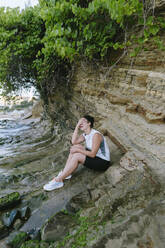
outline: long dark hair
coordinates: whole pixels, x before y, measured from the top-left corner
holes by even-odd
[[[91,123],[90,127],[93,128],[94,122],[94,118],[92,116],[88,115],[84,115],[83,118],[84,118],[89,122]]]

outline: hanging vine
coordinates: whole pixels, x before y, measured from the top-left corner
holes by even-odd
[[[137,44],[136,48],[131,54],[132,57],[136,56],[145,43],[152,39],[160,49],[164,49],[164,45],[159,34],[165,27],[165,21],[163,17],[155,12],[156,6],[155,0],[59,0],[40,0],[39,5],[34,8],[28,8],[21,12],[17,9],[11,9],[5,10],[0,7],[0,77],[1,87],[5,87],[8,91],[17,89],[23,85],[28,86],[30,83],[35,85],[43,94],[48,95],[60,83],[68,83],[71,67],[74,62],[81,59],[94,60],[103,60],[113,52],[120,49],[122,55],[112,64],[111,70],[127,52],[128,47],[132,46],[132,44]],[[139,32],[130,36],[130,29],[134,30],[138,27]]]

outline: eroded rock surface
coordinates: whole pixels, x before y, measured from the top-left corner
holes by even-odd
[[[23,155],[18,154],[14,158],[3,159],[1,165],[5,162],[6,168],[11,170],[9,174],[5,175],[5,167],[3,168],[4,172],[2,188],[2,195],[17,190],[23,197],[25,205],[30,205],[32,210],[31,217],[20,230],[28,232],[32,228],[42,229],[42,239],[55,242],[54,246],[60,247],[125,248],[165,248],[165,220],[164,216],[165,206],[164,196],[165,182],[165,72],[165,52],[157,49],[155,45],[148,43],[136,58],[130,58],[128,53],[113,69],[109,65],[97,64],[92,64],[82,61],[76,65],[71,83],[68,87],[59,85],[49,98],[49,114],[56,124],[53,132],[45,132],[46,122],[41,128],[40,133],[46,134],[41,140],[39,134],[34,145],[27,151],[22,147]],[[78,170],[62,189],[46,193],[42,191],[42,186],[63,168],[68,154],[71,134],[78,119],[86,113],[93,115],[96,121],[95,127],[106,135],[111,151],[113,165],[105,173],[100,174],[83,169]],[[78,224],[70,225],[70,217],[65,218],[66,224],[64,229],[64,221],[58,221],[50,218],[56,214],[61,217],[61,212],[63,208],[77,218]],[[32,135],[38,134],[38,129],[34,128]],[[5,189],[5,183],[8,179],[9,187]],[[160,5],[163,11],[163,1],[158,1]],[[162,31],[162,37],[165,41],[165,35]],[[0,228],[3,229],[2,223],[0,221]],[[3,241],[0,245],[4,247]],[[66,237],[63,232],[67,232]]]
[[[153,44],[149,43],[140,53],[136,58],[132,58],[125,56],[116,67],[112,68],[101,64],[93,65],[81,61],[79,65],[75,68],[73,79],[68,89],[61,90],[62,86],[50,98],[50,111],[53,117],[62,115],[61,123],[67,119],[67,125],[72,128],[75,124],[77,119],[86,113],[94,115],[96,122],[96,128],[108,136],[111,140],[124,154],[121,159],[117,160],[104,174],[99,176],[88,185],[84,192],[77,195],[72,198],[67,205],[67,209],[73,213],[81,210],[81,216],[90,219],[93,215],[98,214],[97,231],[93,227],[89,225],[88,232],[82,231],[82,236],[84,235],[85,242],[83,247],[101,247],[142,248],[146,247],[159,248],[165,247],[164,232],[164,215],[165,157],[165,75],[164,71],[165,67],[165,52],[157,49]],[[79,227],[74,230],[69,230],[71,237],[69,242],[65,243],[65,247],[71,247],[72,244],[78,247],[77,239]],[[161,38],[165,40],[164,32]],[[66,102],[59,100],[65,98]],[[162,0],[159,4],[163,6]],[[105,221],[104,226],[102,221]]]

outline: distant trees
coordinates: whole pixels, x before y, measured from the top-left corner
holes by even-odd
[[[7,92],[18,89],[21,86],[26,86],[36,81],[38,73],[35,65],[35,61],[38,55],[38,53],[43,47],[42,39],[45,34],[45,25],[42,19],[39,14],[39,7],[32,8],[30,7],[20,12],[18,8],[14,9],[7,8],[5,12],[4,8],[0,8],[0,77],[1,87],[4,87]]]

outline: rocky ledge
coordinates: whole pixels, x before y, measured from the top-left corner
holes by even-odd
[[[31,216],[21,227],[6,240],[2,240],[0,244],[2,248],[7,247],[28,248],[32,247],[39,248],[69,247],[114,248],[165,248],[165,169],[164,165],[165,161],[165,76],[164,72],[165,64],[165,52],[157,49],[155,45],[149,42],[136,58],[130,58],[129,53],[113,68],[106,64],[93,64],[82,61],[76,64],[71,83],[68,87],[59,85],[48,99],[48,106],[49,114],[56,124],[49,134],[44,137],[35,147],[35,153],[32,148],[23,154],[28,159],[20,164],[20,155],[14,158],[18,165],[11,171],[10,177],[14,178],[16,184],[9,183],[8,193],[19,192],[22,200],[22,207],[29,206],[31,210]],[[48,193],[43,192],[42,187],[48,180],[62,168],[66,160],[70,144],[69,140],[74,127],[79,117],[87,113],[94,115],[96,122],[95,128],[103,132],[109,143],[112,156],[112,166],[104,173],[97,173],[81,168],[75,173],[70,181],[65,182],[64,188]],[[11,168],[10,164],[13,158],[8,158],[6,162],[6,168]],[[165,33],[162,31],[162,39],[165,40]],[[4,185],[8,178],[4,176]],[[0,228],[5,224],[0,221]],[[6,194],[5,187],[2,195]]]

